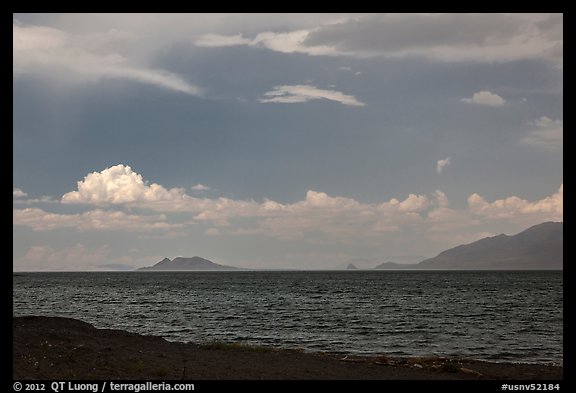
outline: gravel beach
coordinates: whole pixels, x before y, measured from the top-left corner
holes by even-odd
[[[31,379],[61,379],[80,380],[84,379],[135,380],[272,380],[276,379],[331,380],[562,380],[564,367],[547,365],[496,363],[463,359],[429,358],[403,358],[384,356],[349,356],[327,353],[306,353],[295,350],[279,350],[268,348],[219,343],[205,344],[169,342],[159,337],[141,335],[118,330],[98,329],[87,323],[74,319],[55,317],[28,316],[24,317],[13,317],[13,378],[18,380]]]

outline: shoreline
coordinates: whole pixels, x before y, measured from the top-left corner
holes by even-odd
[[[346,355],[331,353],[321,353],[217,342],[206,344],[172,342],[156,336],[147,336],[120,330],[98,329],[87,323],[71,318],[33,316],[13,317],[13,379],[43,379],[76,380],[85,379],[196,380],[243,379],[248,380],[277,379],[405,380],[563,380],[563,367],[542,364],[491,362],[468,359],[439,357],[400,357],[380,355]]]

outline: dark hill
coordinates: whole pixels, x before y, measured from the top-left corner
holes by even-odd
[[[497,236],[484,238],[472,243],[458,246],[442,252],[436,257],[427,259],[417,264],[400,264],[392,262],[385,262],[375,267],[375,269],[508,269],[512,270],[517,269],[521,270],[530,269],[563,269],[563,222],[546,222],[531,227],[513,236],[502,234]]]
[[[563,269],[563,222],[546,222],[529,228],[524,231],[512,236],[502,234],[497,236],[485,238],[469,244],[461,245],[445,251],[433,258],[427,259],[417,264],[417,268],[428,269],[556,269]]]
[[[374,269],[412,269],[418,266],[418,264],[410,263],[399,263],[388,261],[387,261],[376,266]]]
[[[161,261],[150,267],[144,267],[137,270],[144,271],[192,271],[227,270],[239,270],[239,268],[217,264],[201,257],[196,256],[191,258],[183,257],[178,257],[172,260],[165,258]]]

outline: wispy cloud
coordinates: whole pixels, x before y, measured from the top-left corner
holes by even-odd
[[[108,244],[97,246],[87,246],[82,243],[76,243],[74,244],[57,248],[43,244],[30,246],[21,257],[15,263],[19,271],[95,271],[110,270],[107,266],[102,264],[105,260],[107,264],[127,264],[133,266],[145,264],[151,264],[162,258],[158,256],[145,257],[135,259],[132,255],[115,256]]]
[[[24,204],[28,205],[39,204],[49,204],[47,203],[54,204],[59,203],[60,201],[53,198],[53,197],[44,195],[38,198],[26,198],[28,199],[14,197],[13,203],[21,205]]]
[[[373,56],[396,57],[422,57],[434,60],[447,61],[503,62],[525,59],[547,59],[561,64],[563,43],[562,34],[563,18],[562,14],[525,15],[521,14],[381,14],[344,17],[339,20],[304,29],[281,32],[261,32],[250,38],[239,35],[221,35],[209,34],[198,36],[195,45],[208,47],[242,45],[285,53],[302,53],[310,55],[346,56],[363,57]]]
[[[24,204],[29,204],[27,205],[42,203],[58,203],[58,201],[49,196],[43,196],[36,198],[26,198],[29,194],[18,188],[13,188],[13,203],[21,205]]]
[[[462,98],[461,101],[469,104],[473,104],[487,106],[503,106],[506,102],[502,97],[497,94],[493,93],[489,91],[480,91],[475,93],[474,93],[472,97],[468,98]]]
[[[175,228],[181,227],[183,224],[171,223],[166,222],[166,216],[161,214],[152,216],[146,215],[142,215],[128,214],[121,211],[109,211],[98,209],[76,214],[66,214],[50,213],[38,208],[27,208],[13,210],[13,224],[16,225],[29,227],[36,231],[45,231],[62,228],[74,228],[81,232],[90,231],[114,231],[137,232]]]
[[[446,157],[445,159],[438,160],[436,164],[436,170],[438,174],[442,174],[445,167],[446,167],[451,164],[451,159],[450,157]]]
[[[563,121],[558,119],[554,120],[546,116],[542,116],[537,120],[528,124],[530,125],[536,128],[536,129],[520,140],[521,143],[545,149],[557,149],[562,147],[563,143]]]
[[[19,261],[19,267],[24,270],[42,271],[45,270],[86,270],[86,264],[98,264],[105,260],[111,261],[108,257],[110,250],[107,245],[100,246],[96,248],[90,248],[81,243],[77,243],[72,246],[64,247],[58,250],[46,245],[36,245],[30,247]]]
[[[195,41],[195,45],[203,47],[224,47],[228,46],[249,45],[252,43],[252,40],[243,37],[240,34],[236,35],[207,34],[206,34],[201,36]]]
[[[33,74],[40,75],[46,78],[52,78],[63,75],[70,81],[70,73],[75,76],[77,81],[90,81],[108,78],[130,80],[182,93],[193,95],[201,95],[201,89],[173,73],[163,70],[151,68],[125,56],[122,52],[137,39],[132,34],[116,30],[111,30],[107,32],[81,35],[69,33],[55,28],[42,26],[23,26],[13,23],[13,76],[20,76],[26,74]]]
[[[236,46],[243,45],[255,48],[264,48],[278,52],[285,53],[302,53],[310,55],[338,55],[338,52],[332,47],[322,45],[318,46],[308,46],[303,44],[310,33],[310,30],[298,30],[287,32],[263,32],[256,35],[253,39],[245,38],[241,35],[233,35],[205,34],[200,36],[194,41],[195,45],[203,47],[217,47]]]
[[[259,99],[260,102],[267,103],[301,103],[313,100],[319,100],[323,99],[333,101],[350,106],[364,106],[365,104],[354,97],[335,90],[330,90],[320,89],[314,86],[308,85],[283,85],[279,86],[275,86],[274,89],[263,94],[266,98]]]

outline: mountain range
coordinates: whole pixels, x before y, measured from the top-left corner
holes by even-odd
[[[513,236],[503,234],[484,238],[469,244],[460,245],[442,252],[435,257],[411,264],[388,261],[380,264],[374,269],[420,269],[424,270],[439,269],[507,269],[511,270],[540,269],[563,269],[563,222],[546,222],[531,227]],[[166,258],[152,266],[138,269],[140,271],[210,271],[243,270],[237,267],[221,265],[200,257],[178,257],[171,260]],[[347,271],[357,269],[355,264],[351,263],[346,266]]]
[[[502,234],[497,236],[484,238],[472,243],[458,246],[442,252],[435,257],[424,260],[416,264],[400,264],[392,262],[386,262],[376,266],[376,269],[512,269],[563,269],[563,222],[546,222],[531,227],[513,236]]]

